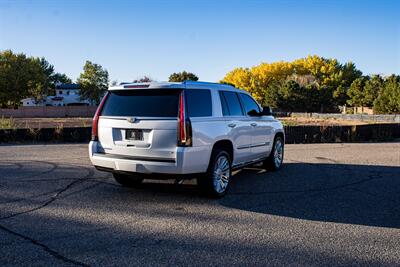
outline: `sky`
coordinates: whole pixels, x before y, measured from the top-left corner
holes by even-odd
[[[352,61],[365,74],[400,74],[400,1],[392,0],[303,0],[263,0],[185,0],[112,1],[76,0],[0,0],[0,50],[8,49],[31,56],[44,57],[54,66],[57,72],[65,73],[74,80],[79,77],[86,59],[101,65],[110,73],[110,80],[131,81],[146,75],[158,81],[166,81],[171,73],[185,70],[195,73],[203,81],[220,81],[227,72],[237,67],[251,67],[262,62],[289,61],[315,54],[328,58],[336,58],[342,63]]]

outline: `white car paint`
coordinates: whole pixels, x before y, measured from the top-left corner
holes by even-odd
[[[283,125],[272,116],[223,116],[219,91],[228,91],[250,95],[243,90],[227,85],[199,82],[187,82],[180,83],[151,83],[133,84],[138,86],[143,85],[147,86],[149,90],[162,88],[163,90],[176,89],[190,90],[195,89],[205,89],[211,91],[212,116],[206,117],[190,117],[192,132],[192,146],[184,147],[178,147],[177,142],[178,118],[136,117],[133,124],[131,117],[114,117],[100,116],[98,124],[98,140],[89,142],[89,154],[91,162],[95,166],[112,172],[116,171],[146,173],[177,174],[184,174],[203,173],[207,170],[214,144],[221,140],[229,140],[233,146],[233,159],[232,166],[238,166],[265,158],[269,155],[272,148],[274,138],[277,133],[283,133]],[[143,141],[130,141],[124,139],[126,129],[143,129]],[[109,91],[118,90],[136,90],[124,88],[125,85],[109,88]]]

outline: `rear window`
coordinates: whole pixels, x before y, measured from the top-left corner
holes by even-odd
[[[103,107],[101,114],[103,116],[124,116],[147,117],[177,117],[178,113],[179,97],[181,90],[149,89],[142,90],[130,90],[110,91],[109,95]]]
[[[212,114],[211,94],[209,90],[194,89],[190,89],[185,91],[189,116],[192,117],[200,117],[211,116]]]

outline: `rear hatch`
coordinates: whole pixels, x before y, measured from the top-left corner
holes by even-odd
[[[123,89],[109,91],[109,94],[105,102],[100,115],[98,125],[98,139],[105,153],[117,156],[124,156],[131,159],[161,161],[171,162],[176,160],[177,134],[177,118],[178,114],[180,89],[139,89],[131,90]]]

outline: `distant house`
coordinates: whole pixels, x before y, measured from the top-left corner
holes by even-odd
[[[24,98],[26,99],[22,99],[21,102],[22,106],[39,106],[37,105],[41,106],[37,103],[36,104],[36,100],[33,98]]]
[[[34,98],[26,98],[21,100],[22,106],[79,106],[86,105],[84,106],[94,105],[88,100],[81,100],[79,92],[80,89],[78,84],[57,84],[55,90],[56,93],[55,96],[48,96],[42,101],[44,102],[37,103]]]
[[[57,106],[66,106],[91,105],[90,101],[86,100],[81,100],[80,97],[79,91],[80,89],[78,84],[57,84],[55,90],[57,95],[53,96],[48,96],[46,105]]]

